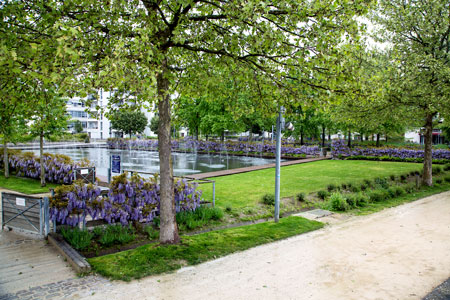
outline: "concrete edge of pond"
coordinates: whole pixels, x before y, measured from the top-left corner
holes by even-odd
[[[225,170],[203,173],[188,175],[187,177],[198,179],[202,179],[216,177],[231,175],[259,170],[271,168],[275,168],[275,162],[270,164],[240,168]],[[287,161],[281,162],[281,166],[288,166],[292,165],[312,162],[332,159],[329,157],[319,157],[317,158],[310,158],[294,160]]]

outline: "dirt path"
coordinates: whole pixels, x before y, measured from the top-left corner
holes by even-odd
[[[86,290],[66,299],[420,299],[450,276],[450,191],[365,217],[352,217],[318,231],[252,249],[193,267],[182,269],[176,273],[150,277],[129,283],[116,282],[95,288],[95,292]]]

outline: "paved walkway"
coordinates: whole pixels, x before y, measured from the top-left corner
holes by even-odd
[[[254,171],[259,170],[271,168],[275,168],[275,163],[267,164],[263,165],[246,167],[234,169],[216,171],[212,172],[203,173],[188,175],[186,176],[196,179],[202,179],[229,175]],[[319,158],[313,158],[294,160],[290,160],[281,162],[281,166],[287,166],[292,165],[312,162],[317,161],[331,159],[326,157]]]
[[[69,279],[1,296],[0,299],[194,299],[421,299],[450,277],[450,191],[367,216],[342,218],[337,215],[321,218],[333,224],[320,230],[251,249],[193,267],[188,267],[171,274],[149,277],[128,283],[112,282],[93,276],[77,279]]]

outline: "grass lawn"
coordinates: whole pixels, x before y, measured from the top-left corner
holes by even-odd
[[[339,184],[350,182],[354,183],[361,182],[365,179],[372,179],[378,177],[385,177],[392,174],[398,175],[422,168],[422,164],[413,163],[341,160],[325,160],[314,162],[283,167],[281,169],[281,197],[290,197],[302,192],[307,194],[313,192],[326,188],[328,184]],[[254,207],[259,204],[263,195],[269,193],[274,194],[275,174],[275,168],[261,170],[220,177],[210,178],[216,181],[216,205],[221,208],[231,207],[234,209],[242,209],[246,207]],[[209,201],[212,197],[212,187],[205,184],[200,186],[203,191],[203,198]]]
[[[188,265],[194,265],[239,251],[245,250],[255,246],[268,243],[324,227],[322,222],[312,221],[300,217],[293,216],[281,219],[278,224],[272,221],[251,225],[214,231],[191,236],[182,236],[182,244],[162,246],[153,244],[146,245],[135,249],[104,256],[88,259],[94,271],[113,279],[128,280],[175,270]]]
[[[38,180],[27,178],[19,178],[11,174],[9,178],[5,178],[4,175],[0,175],[0,188],[2,188],[26,194],[34,194],[50,192],[49,191],[50,188],[54,188],[58,186],[57,184],[47,183],[47,187],[40,187],[40,181]]]

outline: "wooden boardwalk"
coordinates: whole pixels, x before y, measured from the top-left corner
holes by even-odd
[[[225,170],[216,171],[212,172],[202,173],[190,175],[186,176],[195,179],[202,179],[230,175],[242,173],[271,168],[275,168],[275,163],[271,163],[273,164],[269,164],[257,166],[253,166],[241,168]],[[291,165],[307,163],[317,161],[331,159],[328,157],[322,157],[318,158],[310,158],[306,159],[292,160],[281,162],[281,166],[287,166]]]

